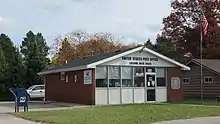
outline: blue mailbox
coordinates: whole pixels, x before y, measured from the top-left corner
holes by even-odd
[[[19,107],[24,107],[24,111],[28,111],[28,97],[29,99],[28,94],[25,88],[10,88],[9,90],[12,92],[15,97],[15,112],[19,112]]]

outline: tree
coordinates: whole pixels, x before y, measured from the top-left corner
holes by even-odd
[[[118,39],[111,34],[107,33],[99,33],[89,34],[85,32],[79,31],[75,31],[77,32],[72,32],[68,34],[63,37],[56,38],[56,44],[52,47],[56,49],[52,51],[55,51],[56,60],[58,65],[63,64],[64,64],[66,60],[68,61],[77,59],[81,59],[85,57],[96,55],[102,53],[110,52],[130,48],[134,46],[134,44],[124,45],[120,43]]]
[[[30,86],[31,85],[38,84],[43,82],[43,80],[37,73],[41,71],[49,66],[49,59],[47,58],[48,54],[49,47],[47,46],[46,42],[41,33],[37,33],[36,35],[31,31],[29,31],[26,35],[22,42],[22,45],[20,46],[22,55],[24,56],[24,62],[26,70],[26,75],[25,73],[26,79],[26,87]]]
[[[0,46],[0,92],[3,91],[5,85],[4,80],[5,82],[5,77],[6,63],[4,54],[2,48],[1,43]]]
[[[154,46],[155,47],[152,43],[150,39],[148,39],[144,44],[145,47],[150,49],[153,50],[154,50]]]
[[[198,58],[200,54],[199,48],[200,38],[200,9],[199,5],[197,1],[189,0],[182,1],[178,0],[173,0],[171,4],[172,10],[169,16],[163,20],[164,28],[163,34],[171,39],[173,45],[174,44],[176,48],[176,49],[179,53],[183,53],[183,55],[190,52],[196,58]],[[219,28],[220,20],[220,2],[217,0],[208,1],[206,0],[199,0],[199,2],[204,11],[204,12],[209,24],[208,28],[208,32],[204,39],[203,48],[204,46],[204,55],[203,53],[204,58],[220,58],[220,52],[215,50],[219,49],[220,35],[220,26]]]
[[[72,54],[75,52],[72,45],[71,46],[70,40],[69,42],[67,38],[64,38],[64,40],[62,42],[61,48],[59,49],[59,53],[58,57],[54,56],[53,58],[53,62],[54,61],[56,57],[56,64],[60,63],[58,64],[64,64],[66,60],[67,61],[74,59],[76,57]]]
[[[4,70],[3,68],[4,72],[3,73],[4,77],[2,81],[3,81],[4,86],[3,91],[8,90],[8,88],[11,88],[13,84],[17,83],[19,82],[12,82],[11,80],[13,79],[12,75],[12,71],[15,66],[14,67],[13,62],[15,57],[14,53],[15,47],[14,49],[13,43],[9,37],[5,34],[1,34],[0,37],[0,43],[2,51],[4,55],[4,63],[3,61],[4,65]]]
[[[10,79],[12,83],[12,87],[24,87],[25,83],[25,68],[23,63],[21,54],[18,47],[15,47],[14,51],[12,52],[14,52],[14,56],[12,64],[14,66],[11,69],[11,77]]]

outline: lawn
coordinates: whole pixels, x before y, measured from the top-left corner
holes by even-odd
[[[86,108],[82,108],[66,110],[47,111],[43,112],[28,112],[16,113],[15,115],[26,119],[39,122],[43,122],[55,124],[147,124],[153,122],[168,120],[188,118],[196,117],[209,116],[215,116],[220,115],[220,108],[212,107],[205,107],[199,106],[201,107],[183,105],[173,104],[165,104],[161,105],[157,104],[139,104],[135,105],[128,105],[112,106],[96,107]]]
[[[184,100],[179,102],[175,102],[175,103],[180,104],[187,104],[202,105],[213,105],[218,106],[216,105],[220,106],[220,105],[217,101],[216,99],[205,99],[203,100],[203,104],[201,104],[201,99],[186,99]]]

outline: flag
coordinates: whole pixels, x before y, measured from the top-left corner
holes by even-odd
[[[202,11],[202,27],[204,35],[206,35],[208,26],[208,22],[204,13]]]

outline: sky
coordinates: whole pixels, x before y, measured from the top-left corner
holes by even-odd
[[[89,33],[100,32],[108,32],[116,36],[123,37],[122,42],[127,43],[144,43],[149,37],[153,41],[155,40],[156,36],[161,30],[163,26],[162,23],[162,19],[168,16],[171,10],[170,5],[170,0],[2,0],[0,4],[0,33],[6,33],[13,41],[16,45],[21,44],[22,39],[29,30],[36,32],[41,32],[44,36],[46,40],[49,45],[53,43],[56,37],[73,31],[80,30],[85,31]]]

